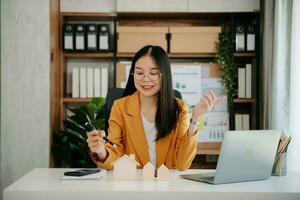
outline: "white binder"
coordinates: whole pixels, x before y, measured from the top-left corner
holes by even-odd
[[[88,68],[87,69],[87,97],[92,98],[94,95],[94,90],[93,92],[94,88],[93,90],[94,83],[93,70],[94,69],[90,67]]]
[[[100,68],[94,68],[94,96],[96,97],[100,97],[101,95],[101,81],[100,76],[101,78],[101,72]]]
[[[101,70],[101,97],[104,97],[105,98],[107,94],[108,90],[108,68],[106,67],[102,67]]]
[[[245,68],[238,68],[238,98],[245,98],[246,96],[246,85],[245,87],[246,82],[245,80],[246,72]]]
[[[252,68],[251,64],[246,64],[246,98],[252,98],[252,92],[251,94],[252,86]]]
[[[80,98],[86,98],[87,96],[87,82],[86,69],[85,67],[81,67],[80,70]]]
[[[77,68],[73,68],[72,71],[72,97],[75,98],[79,98],[79,69]]]

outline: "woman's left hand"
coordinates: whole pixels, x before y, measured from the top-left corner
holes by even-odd
[[[192,119],[196,119],[195,120],[199,119],[200,115],[204,113],[209,112],[213,109],[214,106],[219,104],[224,101],[225,97],[223,96],[218,99],[216,97],[213,91],[211,89],[208,93],[204,94],[202,99],[194,106],[192,113]]]

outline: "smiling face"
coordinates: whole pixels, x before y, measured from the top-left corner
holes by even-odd
[[[136,63],[135,62],[134,77],[134,83],[137,90],[139,91],[141,95],[150,97],[151,96],[158,95],[156,94],[160,91],[161,83],[161,79],[162,77],[159,68],[154,61],[149,55],[145,55],[138,59]]]

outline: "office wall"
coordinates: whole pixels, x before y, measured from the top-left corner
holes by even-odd
[[[246,12],[259,11],[260,9],[260,0],[189,0],[189,12]]]
[[[294,170],[300,172],[300,161],[299,157],[300,149],[300,118],[299,111],[300,113],[300,106],[299,102],[300,96],[300,89],[299,91],[300,83],[300,78],[299,80],[300,74],[299,62],[300,48],[300,37],[299,39],[300,31],[300,12],[299,14],[300,6],[300,1],[293,1],[292,21],[291,46],[291,70],[290,75],[291,73],[290,88],[290,132],[293,138],[292,139],[288,153],[288,170]]]
[[[60,11],[63,12],[115,12],[116,3],[115,0],[60,0]]]
[[[49,40],[50,42],[49,27],[50,22],[49,13],[49,0],[1,0],[1,159],[1,190],[31,170],[36,167],[48,167],[49,163],[49,102],[50,84],[49,80],[50,70],[50,53]]]

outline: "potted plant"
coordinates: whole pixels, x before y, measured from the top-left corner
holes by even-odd
[[[228,107],[229,111],[231,111],[233,107],[233,100],[237,93],[237,69],[234,54],[234,41],[232,33],[230,31],[226,31],[219,34],[219,42],[217,46],[218,52],[216,57],[216,61],[220,66],[220,67],[223,72],[223,76],[221,80],[223,92],[227,96],[228,100]]]
[[[76,108],[68,108],[72,114],[71,116],[67,116],[65,120],[63,121],[65,129],[54,133],[52,149],[53,154],[54,158],[55,166],[59,167],[84,168],[95,167],[96,165],[92,161],[89,154],[89,149],[88,145],[86,141],[87,137],[85,127],[84,129],[84,125],[87,121],[91,123],[98,129],[104,129],[105,123],[105,116],[104,109],[105,99],[98,97],[92,99],[90,103],[81,106]]]

